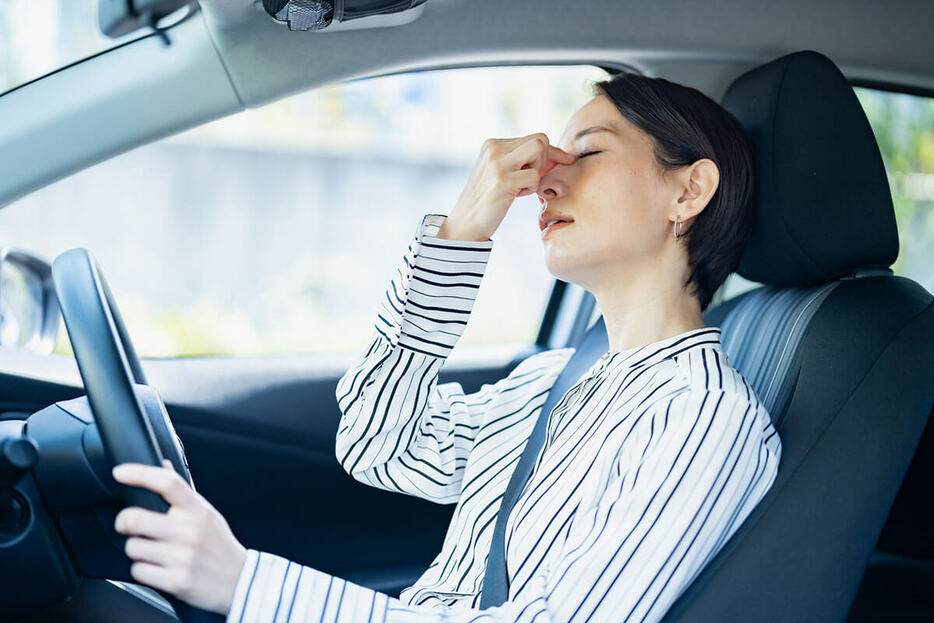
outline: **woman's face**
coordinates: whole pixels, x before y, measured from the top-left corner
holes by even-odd
[[[574,221],[546,231],[542,241],[547,269],[556,277],[591,290],[611,280],[622,271],[651,266],[660,256],[667,237],[673,238],[671,226],[678,195],[676,184],[665,182],[655,162],[652,139],[623,117],[606,96],[599,94],[573,114],[557,146],[577,156],[571,165],[557,164],[542,177],[536,193],[546,201],[542,208]]]

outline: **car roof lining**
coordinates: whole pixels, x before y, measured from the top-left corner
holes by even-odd
[[[685,3],[680,0],[659,0],[649,3],[621,2],[545,2],[541,0],[427,0],[422,14],[412,22],[392,27],[329,32],[291,31],[274,21],[250,0],[200,0],[204,19],[216,47],[245,106],[255,106],[326,83],[418,69],[495,64],[573,62],[626,66],[697,88],[717,99],[738,74],[789,52],[812,48],[830,57],[850,81],[894,83],[934,92],[934,55],[929,54],[929,31],[934,19],[934,4],[928,0],[912,0],[889,6],[868,0],[799,0],[753,5],[745,0],[721,0],[715,3]]]

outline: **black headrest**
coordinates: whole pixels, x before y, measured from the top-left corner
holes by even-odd
[[[804,285],[831,280],[864,268],[889,266],[898,256],[898,240],[893,203],[881,155],[868,120],[850,84],[830,59],[815,51],[807,50],[785,55],[739,76],[730,86],[721,103],[744,127],[752,152],[755,169],[755,227],[737,271],[744,278],[763,283]]]

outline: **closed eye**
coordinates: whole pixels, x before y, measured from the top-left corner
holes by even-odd
[[[601,153],[598,151],[589,151],[591,152],[586,152],[578,155],[577,158],[582,158],[592,154]]]

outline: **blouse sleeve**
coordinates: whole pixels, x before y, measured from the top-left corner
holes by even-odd
[[[652,407],[646,424],[651,432],[640,436],[639,450],[620,452],[604,493],[591,508],[577,511],[557,557],[541,567],[522,588],[510,587],[511,598],[499,606],[482,610],[461,606],[411,606],[389,596],[271,554],[249,550],[227,620],[253,623],[307,621],[421,623],[543,623],[601,621],[656,623],[742,523],[774,483],[781,454],[781,444],[759,402],[741,394],[689,389]]]
[[[487,405],[501,389],[504,381],[483,385],[479,392],[466,395],[458,382],[437,384],[440,368],[465,329],[494,241],[465,241],[442,239],[435,235],[446,217],[437,213],[423,216],[413,240],[394,273],[379,307],[371,342],[364,356],[339,379],[335,394],[342,414],[336,436],[335,450],[338,461],[353,478],[375,487],[401,492],[440,503],[456,503],[460,491],[464,467]]]

